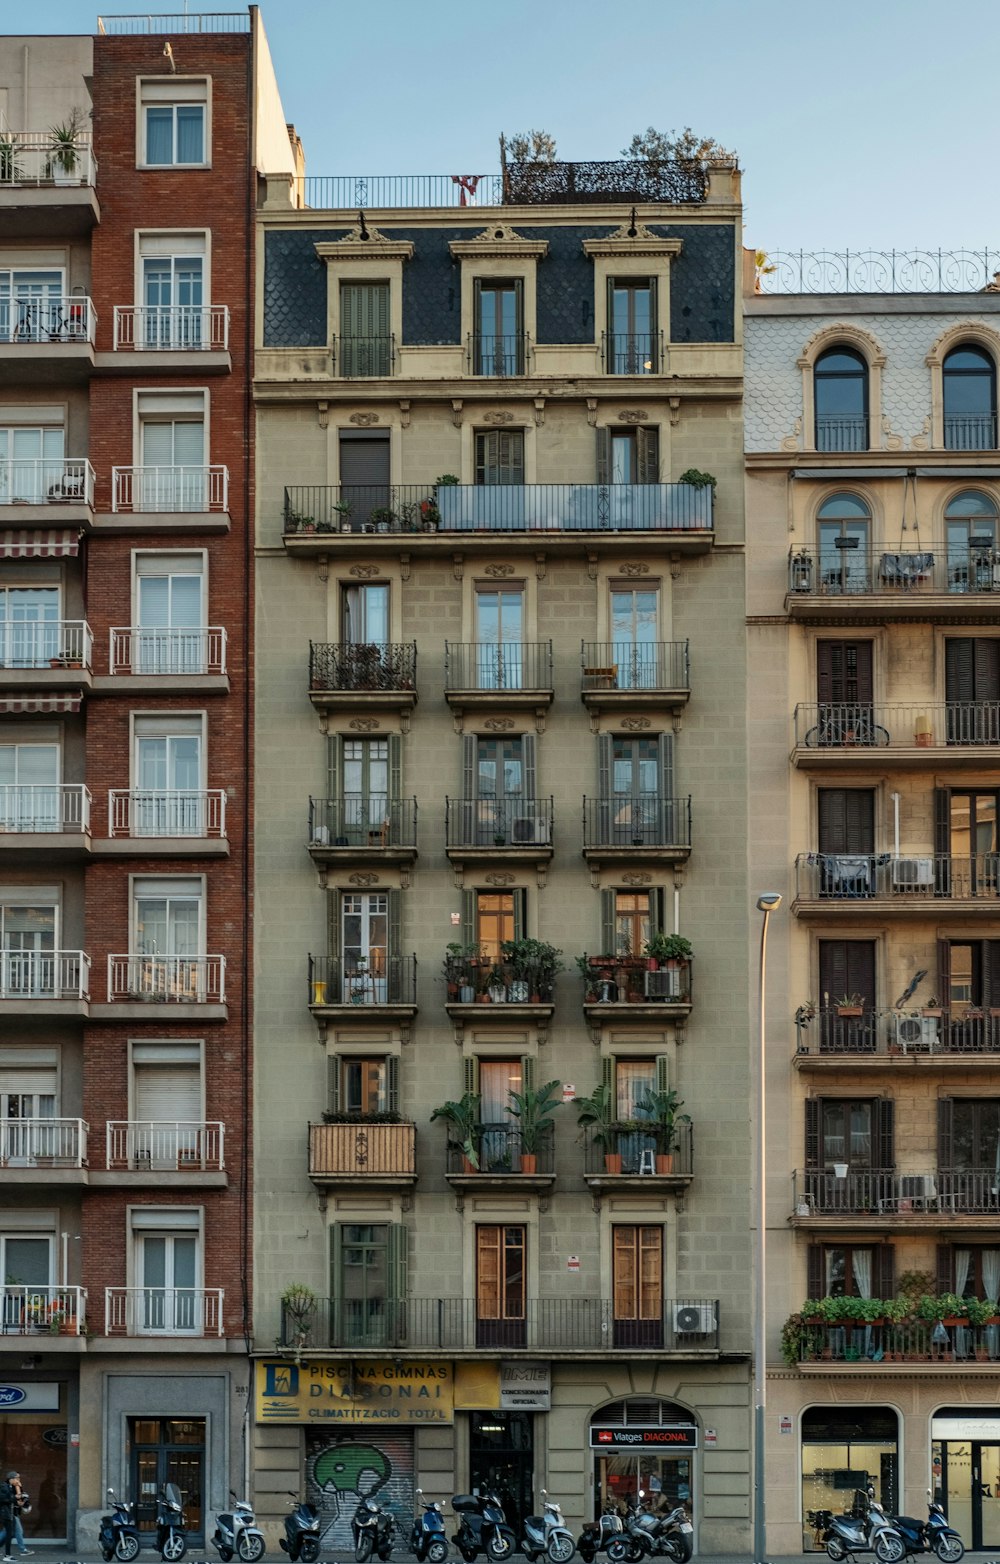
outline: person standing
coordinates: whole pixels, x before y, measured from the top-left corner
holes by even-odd
[[[7,1479],[0,1483],[0,1529],[3,1535],[3,1564],[9,1564],[12,1559],[11,1550],[13,1539],[14,1490],[10,1479],[11,1475],[16,1476],[16,1472],[8,1475]]]
[[[24,1495],[22,1482],[18,1471],[10,1471],[7,1475],[7,1479],[13,1491],[12,1511],[13,1525],[13,1539],[21,1558],[31,1556],[34,1551],[27,1548],[23,1528],[22,1513],[27,1511],[28,1506]]]

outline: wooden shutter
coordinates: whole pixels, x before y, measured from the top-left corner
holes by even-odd
[[[805,1162],[807,1168],[816,1169],[821,1166],[820,1155],[820,1131],[821,1101],[817,1099],[807,1099],[805,1103]]]
[[[669,1055],[661,1054],[655,1057],[655,1091],[660,1092],[666,1092],[669,1088]]]
[[[330,1260],[329,1295],[334,1304],[335,1310],[341,1304],[343,1297],[343,1266],[342,1261],[343,1225],[335,1222],[330,1229]]]
[[[673,734],[668,732],[663,732],[658,737],[658,766],[660,797],[664,799],[671,799],[674,793]]]
[[[939,1295],[952,1291],[953,1266],[951,1246],[946,1244],[936,1245],[936,1290]]]
[[[825,1276],[824,1251],[822,1246],[814,1244],[809,1246],[807,1253],[807,1294],[809,1298],[817,1300],[823,1297],[826,1289]]]
[[[598,738],[598,791],[600,799],[609,799],[612,795],[613,760],[613,736],[609,734],[600,734]]]
[[[937,997],[946,1011],[951,1007],[951,950],[950,941],[946,939],[939,939],[937,943],[937,956],[938,974],[937,978],[938,990]]]
[[[499,1225],[477,1225],[476,1232],[477,1264],[476,1275],[477,1316],[481,1320],[495,1320],[501,1318],[501,1269],[503,1230]]]
[[[654,887],[649,892],[649,911],[650,935],[666,932],[665,890],[661,887]]]
[[[407,1299],[408,1265],[408,1230],[403,1224],[393,1223],[388,1225],[387,1240],[387,1300],[394,1303],[402,1303]]]
[[[938,1168],[950,1168],[954,1167],[953,1138],[953,1100],[941,1098],[938,1102],[937,1153]]]
[[[636,430],[637,470],[638,482],[642,484],[655,484],[659,482],[659,430],[657,426],[646,427],[638,426]]]
[[[536,1060],[534,1054],[521,1055],[521,1092],[534,1091],[536,1078]]]
[[[477,1094],[479,1090],[479,1058],[474,1056],[466,1056],[463,1061],[464,1081],[464,1093]]]
[[[401,923],[402,917],[402,892],[398,889],[389,889],[387,893],[388,913],[388,956],[390,961],[394,958],[401,959],[402,955]]]
[[[385,1094],[387,1111],[391,1113],[398,1113],[400,1101],[400,1057],[395,1054],[390,1054],[385,1057],[384,1067],[385,1071]]]
[[[817,698],[820,703],[839,703],[860,704],[871,703],[873,696],[873,661],[871,641],[842,641],[822,640],[817,643]]]
[[[649,300],[649,312],[651,343],[651,359],[654,372],[658,373],[662,372],[662,366],[659,362],[658,292],[658,286],[656,276],[648,278]]]
[[[995,639],[977,638],[974,643],[975,689],[975,699],[983,701],[996,700],[1000,691],[1000,643]]]
[[[876,1246],[873,1269],[873,1296],[883,1299],[892,1298],[895,1294],[895,1255],[893,1246],[887,1242]]]
[[[894,1101],[890,1099],[877,1099],[872,1106],[873,1130],[873,1165],[877,1168],[888,1170],[895,1167],[894,1144]]]
[[[327,797],[332,800],[340,797],[342,769],[342,748],[343,740],[340,735],[332,735],[328,737],[327,750]]]
[[[462,944],[471,945],[478,941],[477,896],[475,890],[465,889],[461,892],[461,914],[462,918],[461,931]]]
[[[824,789],[819,790],[818,799],[819,831],[819,852],[833,854],[871,854],[874,850],[874,793],[864,789]]]
[[[354,285],[342,283],[340,289],[340,332],[341,338],[355,337],[360,334],[359,285]]]
[[[339,1055],[328,1055],[327,1060],[327,1112],[336,1113],[340,1111],[341,1059]]]
[[[536,734],[526,733],[521,736],[522,769],[523,783],[523,798],[527,801],[537,801]]]
[[[341,895],[339,891],[333,890],[326,893],[327,901],[328,951],[331,959],[335,960],[339,958],[341,946]]]
[[[985,1009],[1000,1007],[1000,940],[985,940],[983,944],[982,962],[983,982],[982,1004]]]
[[[610,449],[611,442],[610,431],[606,426],[595,429],[596,443],[596,481],[598,485],[608,485],[610,481],[611,454]]]
[[[607,955],[616,954],[615,910],[616,906],[616,893],[612,890],[602,890],[600,894],[601,902],[601,946],[599,954]]]
[[[662,1317],[662,1228],[649,1226],[616,1226],[613,1230],[613,1270],[614,1314],[617,1319],[653,1320]]]
[[[388,735],[388,777],[389,799],[394,800],[399,800],[401,796],[401,774],[402,740],[400,734],[393,733]]]
[[[473,734],[465,734],[462,741],[463,775],[463,797],[467,800],[472,800],[478,798],[478,736]]]
[[[512,893],[514,939],[521,939],[526,937],[527,910],[527,893],[525,888],[517,888]]]
[[[935,788],[933,798],[934,825],[935,879],[935,891],[937,895],[949,896],[951,892],[951,865],[950,861],[951,841],[951,791],[946,788]]]
[[[612,1094],[612,1105],[614,1110],[616,1084],[615,1077],[615,1068],[616,1062],[614,1056],[606,1055],[601,1058],[601,1084],[609,1089]]]
[[[613,1309],[615,1319],[635,1319],[637,1315],[637,1261],[638,1229],[631,1226],[614,1226],[613,1231]]]
[[[846,992],[851,993],[860,993],[866,1009],[873,1009],[875,1000],[875,942],[864,940],[846,941],[846,973],[847,977]]]
[[[825,640],[819,640],[816,647],[817,665],[817,699],[820,704],[830,703],[834,699],[833,692],[833,673],[832,642]]]
[[[945,650],[946,700],[951,702],[970,701],[974,699],[975,680],[974,671],[973,639],[966,637],[948,637],[946,641]]]

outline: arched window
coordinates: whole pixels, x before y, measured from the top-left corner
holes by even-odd
[[[946,449],[967,450],[996,449],[997,443],[996,365],[987,350],[965,343],[947,354],[942,365],[944,429],[944,444]]]
[[[997,548],[998,528],[998,510],[994,501],[981,491],[969,490],[962,492],[948,503],[945,512],[948,591],[957,593],[985,591],[991,592],[1000,588],[1000,555]]]
[[[826,593],[843,595],[870,591],[871,514],[866,502],[858,496],[850,493],[837,493],[822,503],[818,513],[820,574],[820,590]]]
[[[813,373],[816,449],[820,451],[861,451],[869,448],[868,419],[868,365],[860,352],[838,345],[817,357]]]

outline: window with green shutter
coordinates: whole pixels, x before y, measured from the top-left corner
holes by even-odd
[[[384,377],[391,373],[392,345],[390,326],[390,294],[388,282],[355,283],[343,281],[340,286],[340,336],[337,372],[344,377]]]
[[[331,1229],[330,1267],[331,1345],[393,1346],[397,1344],[403,1331],[403,1306],[407,1293],[407,1231],[401,1224],[366,1224],[336,1223]]]

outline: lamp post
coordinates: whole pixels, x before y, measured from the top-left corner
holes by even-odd
[[[754,1261],[754,1321],[753,1344],[754,1374],[754,1466],[753,1555],[754,1564],[766,1564],[765,1465],[766,1349],[766,1192],[765,1169],[766,1139],[765,1106],[765,1059],[766,952],[769,917],[782,903],[780,893],[768,892],[758,895],[756,907],[762,914],[759,973],[759,1018],[755,1105],[755,1195],[756,1219]]]

